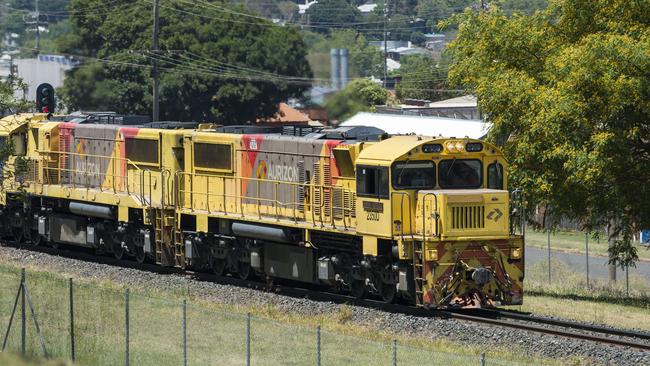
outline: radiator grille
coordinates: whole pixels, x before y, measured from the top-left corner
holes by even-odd
[[[452,214],[452,229],[481,229],[485,227],[484,206],[480,205],[473,205],[469,206],[451,206]]]

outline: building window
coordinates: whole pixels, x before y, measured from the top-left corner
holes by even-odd
[[[232,148],[230,144],[194,143],[194,166],[197,168],[203,168],[232,171]]]
[[[388,167],[381,167],[359,166],[358,165],[356,177],[357,191],[358,196],[382,198],[389,198],[389,182]]]
[[[159,164],[159,141],[150,139],[125,138],[125,150],[126,158],[134,162],[150,164]]]

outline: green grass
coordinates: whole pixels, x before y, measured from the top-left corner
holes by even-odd
[[[606,280],[592,279],[588,288],[584,274],[573,271],[564,263],[554,259],[551,263],[551,282],[548,281],[548,269],[546,261],[527,267],[526,271],[524,305],[510,307],[516,309],[546,315],[591,322],[625,328],[633,328],[650,330],[650,282],[640,276],[631,275],[629,281],[630,291],[627,295],[624,281],[620,281],[615,284],[609,284]]]
[[[23,366],[68,366],[72,364],[66,361],[46,359],[34,357],[24,358],[18,355],[9,353],[0,353],[0,365]]]
[[[557,231],[551,233],[551,248],[563,251],[577,253],[585,253],[585,233],[576,231]],[[527,246],[542,248],[547,248],[548,242],[547,232],[539,231],[535,231],[527,228],[525,241]],[[599,256],[607,256],[607,238],[604,233],[600,233],[599,239],[589,236],[589,251],[590,255]],[[647,247],[634,243],[638,250],[639,259],[650,261],[650,251]]]
[[[485,350],[488,360],[506,364],[579,364],[584,361],[575,359],[556,361],[529,354],[516,347],[469,347],[445,340],[421,337],[413,338],[407,332],[395,334],[375,329],[372,324],[358,324],[353,321],[352,310],[344,305],[338,313],[307,315],[282,311],[271,305],[257,307],[229,306],[208,302],[199,298],[190,298],[187,306],[188,344],[189,364],[244,365],[246,350],[246,312],[252,313],[251,328],[251,356],[254,365],[308,365],[316,363],[316,325],[322,326],[322,361],[329,365],[351,365],[390,364],[392,357],[391,340],[398,340],[398,361],[400,365],[442,364],[453,365],[478,364],[479,354]],[[75,325],[77,362],[81,365],[114,365],[125,364],[124,290],[116,283],[83,278],[75,279]],[[149,289],[134,287],[130,297],[130,361],[137,365],[182,365],[181,300],[185,294],[179,292],[157,292]],[[70,353],[67,280],[40,267],[28,269],[27,281],[30,292],[50,355],[58,359],[67,359]],[[18,270],[9,264],[0,264],[0,324],[7,324],[19,277]],[[31,356],[41,356],[33,325],[28,323],[28,349]],[[10,336],[9,349],[14,353],[20,350],[19,324],[15,323]]]

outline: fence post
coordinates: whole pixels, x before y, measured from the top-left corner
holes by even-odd
[[[317,363],[316,361],[317,366],[320,366],[321,364],[321,326],[319,325],[316,330],[317,332]]]
[[[587,231],[585,234],[585,241],[586,261],[586,276],[587,288],[591,287],[590,286],[589,269],[589,242],[588,237],[589,239],[589,234]]]
[[[251,314],[247,312],[246,325],[246,365],[249,366],[251,365],[251,341],[250,328]]]
[[[73,279],[69,277],[69,311],[70,329],[71,351],[71,359],[74,363],[76,357],[75,352],[75,345],[74,322],[74,302],[73,283]]]
[[[551,280],[551,233],[550,228],[547,233],[547,238],[548,258],[548,281],[550,284]]]
[[[627,264],[625,267],[626,285],[626,297],[630,298],[629,297],[629,267]]]
[[[484,352],[482,352],[480,356],[480,364],[481,366],[485,366],[486,364],[486,357]]]
[[[21,269],[20,282],[21,304],[21,351],[23,356],[27,355],[26,354],[26,312],[25,289],[25,269],[23,268]]]
[[[183,340],[182,338],[183,346],[183,366],[187,366],[187,326],[186,305],[186,300],[183,300],[182,307],[182,332]]]
[[[392,345],[392,364],[393,366],[397,366],[397,340],[393,340]]]
[[[128,287],[125,291],[125,366],[129,366],[129,358],[130,360],[129,353],[129,291]]]

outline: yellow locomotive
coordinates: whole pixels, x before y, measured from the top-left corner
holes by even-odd
[[[121,257],[128,254],[140,262],[150,259],[159,265],[211,270],[220,275],[230,273],[245,279],[254,276],[315,284],[361,297],[371,294],[391,303],[398,297],[427,308],[451,305],[522,304],[524,270],[524,237],[514,234],[513,203],[507,188],[507,165],[500,151],[489,143],[475,139],[410,136],[387,136],[380,130],[361,127],[316,130],[306,134],[260,134],[250,128],[219,128],[208,124],[189,129],[124,124],[123,117],[112,114],[46,117],[42,114],[21,114],[0,119],[0,142],[11,147],[11,156],[5,157],[1,199],[4,228],[17,239],[33,245],[77,245]]]

